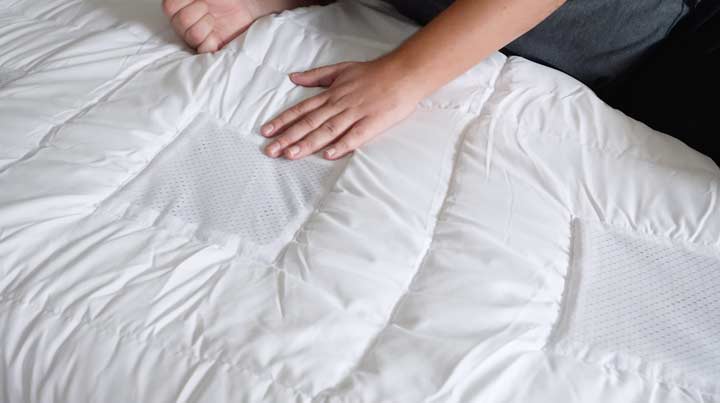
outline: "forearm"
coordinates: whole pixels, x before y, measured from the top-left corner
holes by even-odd
[[[276,13],[301,7],[304,7],[316,5],[326,5],[335,1],[333,0],[263,0],[247,1],[246,5],[254,18],[256,19],[272,13]]]
[[[351,152],[414,112],[420,100],[535,26],[557,8],[564,0],[457,0],[447,10],[394,51],[374,61],[342,63],[318,68],[289,76],[295,84],[311,87],[324,86],[327,90],[309,98],[287,110],[261,128],[263,136],[276,138],[265,148],[268,156],[275,157],[283,156],[289,159],[299,159],[325,148],[324,156],[328,159],[337,159]]]
[[[396,69],[403,80],[413,81],[420,97],[426,96],[466,71],[538,24],[563,4],[565,0],[456,0],[451,6],[409,39],[397,49],[381,59],[390,68]]]

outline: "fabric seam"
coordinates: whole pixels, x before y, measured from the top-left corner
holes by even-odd
[[[570,324],[575,309],[582,276],[582,271],[578,264],[583,248],[583,239],[581,225],[585,222],[599,226],[606,230],[616,230],[627,236],[634,236],[647,242],[658,243],[662,239],[676,245],[676,241],[656,235],[648,234],[639,230],[633,230],[604,222],[575,216],[572,221],[572,239],[570,264],[568,266],[563,294],[560,302],[558,318],[555,323],[545,345],[542,349],[546,353],[564,356],[595,367],[599,367],[616,374],[630,373],[650,382],[669,387],[673,387],[695,392],[713,398],[720,396],[720,392],[715,389],[708,390],[706,386],[692,384],[684,374],[673,380],[661,375],[652,375],[645,371],[624,367],[617,367],[603,364],[597,360],[593,360],[588,356],[577,352],[577,347],[583,347],[591,350],[590,355],[596,349],[590,344],[576,342],[562,339]],[[620,356],[634,358],[639,361],[651,365],[650,361],[632,354],[624,353]],[[665,363],[654,363],[661,367],[665,367]],[[689,251],[696,252],[690,248]]]
[[[461,158],[461,152],[464,147],[466,135],[470,127],[476,122],[477,118],[468,121],[458,137],[450,148],[452,155],[449,165],[449,174],[442,201],[433,215],[436,219],[427,221],[432,223],[431,227],[427,230],[429,237],[424,251],[417,264],[412,277],[408,283],[407,288],[398,298],[392,308],[386,322],[369,342],[367,346],[355,364],[341,380],[339,383],[334,386],[321,391],[313,397],[312,402],[333,397],[338,397],[332,395],[343,381],[351,377],[358,369],[363,362],[365,358],[375,347],[381,339],[383,334],[392,326],[398,312],[409,295],[411,295],[413,285],[417,280],[421,274],[432,249],[440,217],[444,215],[448,207],[448,201],[453,186],[456,182],[457,176],[457,172]],[[436,191],[435,194],[443,194],[443,192]]]
[[[115,336],[120,340],[126,339],[145,346],[151,346],[170,353],[174,355],[192,359],[201,362],[212,362],[222,364],[235,369],[245,372],[254,377],[261,379],[265,379],[287,391],[306,399],[311,398],[308,394],[291,386],[282,383],[273,377],[269,372],[262,374],[233,362],[224,359],[220,357],[212,357],[199,355],[184,349],[172,349],[167,346],[160,344],[160,340],[150,337],[144,338],[130,331],[123,331],[109,325],[99,324],[83,318],[77,322],[83,325],[98,332],[105,333]],[[0,303],[4,303],[19,306],[27,306],[38,310],[42,313],[48,316],[60,318],[69,322],[75,319],[55,309],[49,309],[30,302],[18,297],[0,296]]]
[[[98,97],[91,100],[78,109],[76,109],[74,114],[66,119],[50,127],[44,135],[39,139],[38,143],[19,158],[11,162],[0,169],[0,175],[4,174],[19,164],[27,160],[49,145],[54,137],[61,128],[71,122],[86,115],[95,108],[107,101],[117,92],[143,72],[149,67],[173,55],[173,53],[167,55],[161,56],[156,59],[149,62],[141,67],[135,72],[124,78],[115,86],[109,89]],[[96,91],[105,85],[117,80],[117,76],[116,78],[105,81],[92,91]]]
[[[578,260],[582,250],[582,237],[579,229],[580,221],[575,217],[571,220],[570,255],[566,271],[563,291],[558,306],[558,315],[542,350],[547,351],[557,346],[561,336],[568,326],[568,323],[572,315],[577,297],[577,292],[581,274],[578,268]]]

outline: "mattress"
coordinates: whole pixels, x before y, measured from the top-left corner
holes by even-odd
[[[381,1],[343,1],[329,6],[305,8],[263,18],[217,54],[194,55],[173,36],[156,0],[0,0],[0,402],[295,402],[299,403],[538,402],[720,402],[720,171],[712,162],[680,142],[610,109],[574,78],[522,59],[496,53],[422,102],[412,116],[345,159],[330,162],[316,156],[297,162],[264,158],[258,127],[279,112],[319,90],[294,87],[287,73],[339,61],[373,59],[400,43],[417,29]]]

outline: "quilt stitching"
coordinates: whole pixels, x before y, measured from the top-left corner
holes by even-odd
[[[713,399],[720,398],[720,393],[712,392],[698,388],[696,386],[681,382],[674,382],[665,378],[658,377],[654,378],[649,378],[646,373],[627,368],[619,369],[609,365],[603,365],[602,370],[621,378],[625,374],[630,374],[649,381],[655,384],[669,388],[677,388],[693,392],[714,401]],[[598,367],[598,362],[584,357],[580,357],[572,350],[565,348],[561,348],[553,347],[553,350],[543,350],[548,354],[555,354],[570,358],[592,367]]]
[[[251,132],[256,131],[257,125],[255,124],[237,125],[232,123],[227,119],[208,109],[201,109],[195,113],[186,125],[177,130],[177,134],[152,157],[148,159],[140,171],[133,173],[125,180],[119,184],[114,192],[96,203],[94,206],[95,211],[102,211],[106,205],[131,182],[146,170],[155,158],[167,148],[172,145],[187,127],[190,126],[197,116],[204,113],[209,115],[216,119],[224,125],[242,131]],[[207,239],[194,232],[192,240],[202,243],[208,243]],[[165,230],[169,230],[161,223],[154,223],[151,227]],[[309,217],[311,217],[316,213],[320,212],[322,204],[318,204],[316,209],[311,212]],[[124,218],[123,216],[115,214],[105,210],[105,213],[117,218]],[[427,110],[440,109],[445,109],[432,106],[427,106],[422,108]],[[297,232],[291,239],[295,241],[300,232]],[[342,172],[346,169],[347,166],[339,173],[338,177],[342,176]],[[463,111],[465,114],[470,112]]]
[[[542,349],[545,353],[561,355],[594,367],[601,365],[604,371],[620,376],[624,374],[632,374],[641,378],[666,387],[689,390],[712,399],[720,396],[718,389],[695,385],[682,375],[678,378],[671,379],[664,375],[647,370],[643,371],[625,366],[621,368],[605,364],[589,357],[586,350],[590,346],[570,340],[563,340],[563,335],[567,333],[575,309],[583,273],[579,267],[580,241],[580,228],[583,223],[600,226],[608,230],[617,231],[623,235],[637,238],[646,242],[657,243],[668,246],[680,246],[690,251],[708,256],[720,258],[720,252],[715,245],[674,239],[649,233],[643,229],[633,229],[593,219],[574,216],[571,222],[571,246],[562,295],[557,303],[558,313]],[[630,353],[617,353],[625,357],[645,363],[646,359]],[[665,368],[665,363],[657,362],[652,365]]]
[[[52,25],[57,28],[71,31],[87,29],[86,26],[71,24],[73,23],[60,22],[53,18],[29,15],[25,12],[14,10],[12,6],[2,9],[2,12],[13,15],[18,18],[24,19],[27,21],[44,22]],[[114,30],[122,30],[139,39],[146,41],[151,41],[155,40],[159,43],[164,42],[156,36],[148,38],[143,37],[132,31],[133,30],[124,29],[118,20],[118,24],[103,29],[99,29],[85,33],[84,37],[90,36],[99,33]],[[90,2],[83,0],[77,2],[90,4]]]
[[[384,332],[392,325],[399,310],[408,296],[412,293],[412,288],[417,279],[421,274],[427,258],[431,251],[440,217],[444,214],[448,206],[448,200],[452,186],[456,183],[456,179],[458,164],[461,158],[461,150],[464,146],[464,140],[468,130],[475,123],[475,119],[467,123],[466,127],[462,130],[460,135],[451,148],[453,151],[450,163],[450,170],[449,177],[443,190],[435,193],[438,194],[445,194],[434,215],[435,219],[428,221],[432,223],[428,230],[429,236],[425,250],[418,262],[414,273],[407,286],[407,289],[398,298],[392,308],[386,322],[369,342],[366,348],[358,359],[355,364],[342,379],[341,383],[320,392],[313,397],[313,403],[318,399],[326,399],[334,393],[342,382],[350,377],[359,367],[381,339]]]
[[[176,135],[172,137],[168,143],[156,153],[140,171],[130,176],[125,182],[118,186],[117,191],[107,197],[96,206],[96,211],[98,211],[99,207],[114,196],[114,194],[121,190],[123,188],[134,178],[147,168],[151,161],[167,147],[173,143],[184,130],[188,126],[195,120],[200,113],[207,113],[211,115],[224,123],[230,125],[230,124],[227,120],[220,117],[217,114],[207,110],[200,110],[194,114],[187,124],[182,128],[178,129]],[[291,243],[297,240],[297,236],[303,231],[307,222],[314,216],[321,213],[328,196],[327,193],[316,206],[312,213],[308,217],[293,237],[291,242],[282,249],[278,256],[278,258],[282,257]],[[394,317],[395,313],[408,293],[407,290],[398,300],[391,311],[389,322],[381,330],[378,334],[378,338],[383,331],[383,330],[392,324],[392,317]],[[432,237],[431,237],[420,262],[413,278],[410,283],[410,285],[417,275],[419,270],[428,254],[431,249]],[[453,166],[451,176],[454,176],[454,169],[457,163],[457,157],[459,154],[459,150],[456,150],[456,154],[453,160]],[[277,259],[273,266],[278,274],[285,271],[277,267]],[[430,232],[434,231],[434,229],[439,219],[439,213],[436,213],[436,219]],[[480,111],[474,113],[464,110],[461,111],[467,114],[472,114],[476,119]],[[424,106],[423,109],[434,109],[438,107],[435,105]],[[228,51],[227,53],[233,54],[236,53],[246,53],[242,50],[238,50],[236,51]],[[444,194],[447,199],[449,192],[449,183],[452,181],[448,181],[448,185]],[[440,207],[441,210],[445,208],[446,201],[443,201]],[[494,81],[498,79],[500,75],[500,71],[499,70],[494,79]],[[194,238],[194,240],[204,243],[202,239]],[[462,139],[458,139],[461,148],[462,146]],[[488,99],[491,95],[489,94],[484,98]],[[467,129],[463,131],[463,138]],[[293,276],[287,272],[283,274]],[[468,125],[469,126],[473,124],[472,120]],[[429,218],[427,222],[433,222]],[[252,127],[254,125],[247,125],[248,127]],[[438,191],[436,193],[440,194],[442,192]],[[373,344],[377,341],[377,337],[373,343]],[[439,109],[448,109],[446,108],[437,108]],[[156,227],[162,227],[160,224]],[[259,64],[256,60],[252,60]],[[268,66],[266,63],[264,66]]]
[[[425,259],[432,249],[433,236],[431,236],[421,260],[410,281],[407,291],[397,300],[390,313],[390,317],[386,325],[379,332],[375,341],[379,340],[382,332],[392,325],[392,319],[395,315],[397,310],[401,307],[403,300],[411,291],[412,285],[416,278],[420,275]],[[247,371],[253,375],[262,378],[266,378],[263,373],[250,369],[235,365],[231,362],[227,361],[223,361],[222,356],[215,359],[211,357],[196,357],[202,361],[207,359],[208,360],[218,362],[240,370]],[[293,239],[294,240],[301,231],[303,231],[306,224],[309,220],[317,214],[322,214],[322,208],[324,205],[328,195],[325,195],[311,214],[300,227]],[[430,232],[434,232],[434,230],[440,221],[441,216],[446,207],[447,199],[449,193],[450,187],[449,185],[445,195],[446,201],[442,203],[439,210],[436,215],[436,220]],[[310,394],[301,390],[298,390],[290,386],[282,384],[273,380],[273,383],[305,398],[311,398]],[[10,298],[5,299],[3,295],[0,295],[0,302],[5,302],[6,300],[9,304],[28,305],[32,305],[32,303],[23,301],[20,299],[14,300]],[[448,108],[441,105],[436,105],[424,106],[424,105],[420,108],[427,109],[453,109],[458,110],[455,108]],[[64,317],[62,311],[50,309],[46,314],[62,317]],[[596,146],[597,150],[593,150],[604,154],[610,152],[617,152],[617,150],[605,149]],[[80,111],[78,114],[70,118],[58,126],[60,126],[74,119],[78,116],[82,116],[86,111]],[[88,322],[86,325],[98,331],[104,331],[101,324],[98,329],[94,327],[92,322]],[[286,73],[274,67],[268,64],[258,63],[258,65],[263,65],[275,69],[280,73]],[[717,244],[706,242],[708,243],[697,243],[710,247],[717,247]],[[571,141],[573,139],[571,138],[566,139],[559,136],[556,140],[561,142],[565,140]],[[582,148],[594,146],[591,144],[587,144],[579,143]],[[246,53],[242,49],[236,52],[229,51],[227,52],[233,54],[238,53]],[[172,144],[177,137],[182,133],[180,132],[172,139],[168,145]],[[114,333],[112,329],[107,329],[106,332],[117,335],[119,332]],[[139,171],[138,175],[147,168],[147,164]],[[371,350],[375,343],[374,343],[367,349],[366,353]],[[194,360],[195,357],[190,350],[188,353]],[[97,105],[92,105],[88,107],[88,111],[90,110]],[[100,204],[112,197],[112,195],[100,202]],[[163,147],[155,156],[159,155],[164,149]],[[365,354],[363,355],[358,362],[362,362]],[[323,396],[317,395],[312,401]],[[293,21],[297,26],[303,26],[295,21]],[[283,270],[273,266],[278,272]],[[141,343],[145,343],[145,340],[136,340]],[[453,170],[452,176],[455,176],[455,170]],[[457,158],[453,160],[457,165]],[[124,186],[124,184],[117,188],[120,189]],[[459,147],[463,147],[462,141]],[[429,216],[434,215],[430,211]],[[197,113],[196,115],[190,121],[197,117]],[[645,235],[651,235],[653,234],[645,233]],[[292,275],[289,273],[285,273],[285,275]],[[670,383],[669,386],[676,386]],[[121,333],[120,338],[124,337]],[[165,346],[160,346],[161,348],[165,348]],[[648,161],[646,162],[653,163],[652,161]],[[284,253],[281,251],[280,256]],[[462,112],[468,113],[463,110]],[[449,184],[452,181],[448,181]],[[272,378],[272,375],[268,374]]]
[[[173,55],[169,54],[160,57],[147,63],[131,75],[123,79],[116,85],[98,97],[89,101],[86,105],[77,110],[74,114],[63,121],[53,125],[47,131],[39,140],[36,146],[26,152],[23,156],[0,169],[0,174],[4,174],[19,164],[31,158],[42,149],[52,143],[52,140],[60,129],[65,125],[77,119],[82,117],[99,105],[107,101],[113,95],[149,67]],[[116,80],[117,78],[103,82],[96,90],[103,86]]]
[[[715,242],[708,242],[673,238],[668,235],[660,235],[650,232],[645,228],[635,227],[631,227],[590,217],[578,216],[574,216],[574,220],[578,223],[583,222],[591,224],[600,225],[623,233],[624,234],[639,237],[651,242],[657,242],[665,244],[681,245],[686,248],[699,253],[714,255],[720,258],[720,238]]]
[[[238,48],[234,49],[230,48],[225,48],[218,53],[233,56],[240,54],[244,55],[258,66],[266,68],[284,77],[294,72],[294,71],[281,68],[273,64],[263,60],[259,60],[251,53],[242,48]],[[418,108],[426,110],[450,110],[459,112],[473,117],[477,116],[478,112],[470,110],[470,101],[468,105],[462,104],[444,104],[434,101],[430,98],[428,98],[417,105]],[[491,93],[493,89],[492,87],[486,92]],[[489,97],[489,95],[485,99],[486,101]],[[295,23],[298,25],[302,27],[302,25]],[[259,127],[259,125],[255,125],[255,127]]]
[[[571,219],[570,253],[565,274],[564,289],[558,303],[558,316],[553,325],[551,332],[548,337],[543,348],[545,350],[558,339],[560,334],[563,330],[562,325],[566,323],[568,318],[567,305],[565,302],[570,298],[575,298],[575,291],[573,287],[578,280],[576,276],[580,275],[573,268],[578,265],[577,257],[578,251],[577,240],[579,228],[581,222],[604,226],[628,235],[636,236],[651,242],[655,242],[679,244],[690,250],[697,252],[716,256],[720,259],[720,249],[717,245],[712,243],[681,240],[673,239],[650,233],[645,228],[631,228],[586,217],[578,216],[573,216]]]
[[[183,355],[193,358],[197,357],[199,361],[211,361],[216,362],[247,371],[260,378],[272,376],[267,372],[262,372],[256,368],[246,367],[220,357],[216,358],[208,356],[197,356],[191,347],[181,343],[171,342],[160,347],[165,348],[174,347],[179,355]],[[0,293],[0,306],[4,303],[13,303],[25,305],[40,309],[46,313],[61,317],[69,322],[73,320],[72,315],[65,314],[59,309],[44,303],[43,307],[28,300],[21,294],[14,291]],[[122,339],[128,335],[140,342],[161,342],[162,340],[150,338],[146,340],[141,336],[131,332],[124,333],[120,330],[108,325],[102,325],[100,320],[94,320],[83,318],[80,322],[92,328],[98,328],[117,335]],[[238,259],[248,260],[261,266],[271,269],[275,276],[281,275],[292,278],[299,282],[305,282],[302,278],[279,267],[275,262],[269,264],[243,256],[234,255],[221,263],[228,263]],[[194,243],[198,246],[222,247],[221,245],[205,242],[198,242],[193,238],[183,237],[172,232],[171,235]],[[311,397],[311,392],[303,390],[297,387],[292,387],[278,382],[274,382],[280,386],[285,387],[305,397]],[[101,210],[95,214],[102,214],[116,219],[128,221],[129,219],[117,216],[107,211]],[[374,324],[361,317],[353,315],[354,319]],[[180,320],[173,320],[172,323],[178,323]],[[317,214],[323,214],[317,208]],[[159,231],[168,231],[160,227]],[[293,244],[294,240],[287,244]],[[232,267],[232,263],[227,266]],[[280,253],[281,257],[284,250]]]
[[[576,217],[572,217],[570,225],[570,239],[569,258],[567,262],[564,285],[561,295],[557,304],[558,314],[542,349],[547,351],[557,338],[558,339],[570,314],[569,310],[570,308],[566,302],[575,298],[575,294],[577,287],[573,287],[577,281],[575,278],[577,275],[576,270],[572,269],[577,265],[577,241],[579,226],[579,221]]]
[[[170,353],[197,359],[201,362],[208,361],[216,362],[240,369],[260,378],[268,377],[272,379],[270,372],[262,372],[258,369],[240,365],[235,362],[224,359],[220,357],[200,356],[194,353],[192,347],[180,343],[170,342],[159,347],[168,349],[172,346],[176,349]],[[69,322],[73,320],[73,316],[65,314],[58,308],[45,304],[41,306],[26,299],[23,295],[11,291],[0,294],[0,305],[7,304],[27,305],[40,310],[47,314],[60,317]],[[93,329],[117,335],[121,338],[126,338],[150,345],[163,341],[152,337],[145,338],[133,332],[124,332],[109,325],[103,325],[101,320],[94,320],[83,318],[79,322]],[[302,278],[279,267],[275,262],[269,265],[265,263],[238,255],[234,255],[223,262],[230,262],[237,259],[249,260],[272,270],[275,276],[281,275],[292,278],[300,282],[305,282]],[[272,382],[305,397],[310,398],[312,392],[307,391],[281,383],[277,381]],[[97,214],[103,214],[122,220],[127,220],[126,218],[118,217],[111,213],[101,210]],[[197,243],[198,246],[221,246],[209,243]],[[375,324],[365,320],[364,318],[355,316],[356,320],[365,321],[371,324]],[[197,242],[193,238],[182,237],[191,242]],[[323,214],[318,209],[317,214]],[[174,324],[180,320],[174,320]],[[293,244],[294,240],[287,245]]]
[[[284,276],[289,277],[299,282],[306,281],[301,276],[288,272],[279,266],[279,260],[285,253],[290,244],[307,245],[294,238],[289,241],[287,246],[280,251],[275,261],[269,264],[265,262],[249,256],[235,254],[232,259],[243,259],[262,266],[270,268],[276,273],[283,272]],[[142,229],[151,229],[169,234],[173,237],[190,243],[195,246],[204,247],[214,247],[223,248],[227,246],[193,236],[186,236],[168,229],[161,225],[150,225]],[[134,219],[100,208],[100,209],[90,214],[96,214],[105,215],[116,220],[135,223]],[[310,214],[323,214],[321,205]],[[303,225],[297,232],[297,236],[305,230]],[[355,317],[360,320],[366,320],[361,317]],[[372,322],[365,321],[370,324],[376,324]],[[0,294],[0,299],[2,298],[4,294]]]
[[[186,117],[184,122],[183,122],[176,128],[175,132],[165,143],[161,145],[151,158],[144,163],[143,166],[131,173],[115,187],[115,190],[94,204],[94,210],[96,213],[107,201],[113,198],[123,190],[130,182],[136,178],[147,169],[154,159],[176,141],[179,137],[193,122],[201,112],[200,110],[189,113],[190,116]]]
[[[553,131],[547,131],[542,137],[538,136],[531,138],[518,136],[518,140],[524,139],[534,141],[548,143],[557,143],[561,144],[572,143],[584,150],[606,156],[611,156],[621,158],[626,158],[653,166],[672,166],[668,162],[656,161],[651,160],[642,156],[627,154],[628,149],[620,149],[612,147],[605,147],[595,143],[584,142],[577,138],[569,136],[562,136]],[[718,177],[718,171],[702,168],[685,166],[680,169],[690,171],[714,178]],[[517,129],[526,128],[524,114],[520,113],[515,119],[517,120]],[[535,98],[526,105],[526,109],[532,104],[538,104],[544,100]],[[636,144],[631,144],[631,146],[636,146]]]
[[[370,46],[382,51],[388,51],[395,47],[394,45],[386,43],[374,41],[366,38],[357,38],[345,35],[341,35],[331,31],[325,31],[308,25],[302,24],[292,18],[289,18],[281,14],[280,16],[276,17],[278,20],[292,24],[315,36],[324,37],[329,37],[333,39],[351,43],[359,43]],[[338,6],[336,4],[328,7]]]
[[[232,369],[240,370],[260,379],[269,379],[271,383],[293,394],[306,399],[311,398],[308,394],[292,386],[281,383],[269,373],[259,373],[255,370],[243,366],[234,362],[226,360],[221,356],[213,357],[197,355],[189,349],[182,348],[173,350],[166,346],[160,344],[160,340],[150,337],[145,338],[132,332],[124,331],[83,318],[77,322],[96,331],[114,336],[121,340],[128,340],[141,345],[154,347],[167,351],[173,355],[189,358],[198,362],[210,362],[222,364]],[[45,315],[57,317],[69,322],[74,318],[65,315],[59,310],[43,307],[18,297],[4,296],[0,296],[0,303],[22,306],[28,306],[38,310]]]

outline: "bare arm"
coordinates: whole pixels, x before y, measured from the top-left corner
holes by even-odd
[[[565,0],[458,0],[446,10],[397,49],[385,57],[393,62],[399,64],[409,78],[424,84],[426,96],[463,73],[496,51],[502,48],[537,25],[563,4]]]
[[[287,158],[298,159],[327,147],[325,157],[329,159],[340,158],[411,114],[418,102],[433,92],[538,24],[563,4],[564,0],[458,0],[433,21],[410,38],[396,50],[374,61],[337,64],[291,75],[291,80],[299,85],[311,87],[324,86],[327,90],[287,110],[262,128],[263,135],[278,138],[265,149],[268,155],[274,157],[283,155]]]

